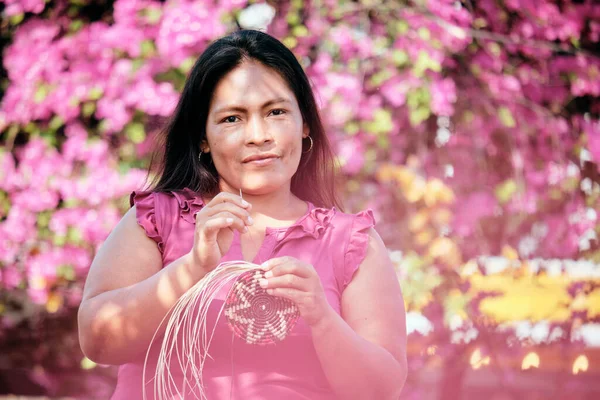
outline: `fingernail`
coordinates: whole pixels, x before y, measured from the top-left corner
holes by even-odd
[[[261,267],[263,270],[267,270],[269,267],[269,261],[266,261],[261,264]]]
[[[227,218],[226,221],[228,223],[232,223],[233,221],[233,219],[231,218]]]
[[[243,228],[243,232],[246,233],[248,232],[248,229],[245,225]]]
[[[273,272],[271,271],[267,271],[265,274],[265,278],[271,278],[273,276]]]
[[[259,284],[262,288],[266,288],[268,285],[268,281],[265,279],[261,279],[259,280]]]
[[[252,225],[253,223],[253,221],[252,217],[248,216],[247,220],[248,224]]]
[[[247,207],[249,204],[247,201],[242,199],[242,205],[245,207]]]

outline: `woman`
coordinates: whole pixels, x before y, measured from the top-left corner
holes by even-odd
[[[152,191],[131,193],[132,206],[107,239],[92,262],[79,313],[80,342],[86,356],[101,364],[121,364],[114,399],[142,399],[144,357],[155,331],[164,332],[161,321],[180,296],[222,261],[241,260],[263,263],[267,278],[261,283],[270,294],[294,301],[301,317],[289,336],[275,346],[252,346],[234,337],[222,319],[216,322],[216,331],[203,374],[207,399],[397,399],[406,377],[405,314],[401,291],[385,247],[375,230],[371,211],[346,215],[335,208],[337,203],[333,187],[333,158],[307,77],[292,53],[276,39],[257,31],[241,31],[216,41],[205,50],[190,73],[173,118],[165,131],[165,145],[157,182]],[[159,343],[153,341],[148,368],[155,366]],[[153,384],[146,382],[146,394],[152,399]],[[190,389],[178,389],[189,398],[195,398]],[[179,383],[176,367],[169,371]]]

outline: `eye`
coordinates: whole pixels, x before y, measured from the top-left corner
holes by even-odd
[[[232,123],[237,122],[234,120],[238,117],[231,115],[233,116],[229,116],[223,119],[221,122]]]
[[[287,112],[283,109],[276,109],[272,110],[272,113],[276,116],[282,115],[286,113]]]

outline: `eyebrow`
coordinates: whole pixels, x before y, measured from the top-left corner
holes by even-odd
[[[222,113],[228,111],[246,112],[246,108],[242,106],[236,105],[229,105],[231,106],[227,106],[219,108],[213,113],[217,114]],[[274,104],[281,103],[290,103],[289,99],[284,98],[280,97],[278,98],[272,99],[264,103],[263,104],[261,108],[265,108]]]

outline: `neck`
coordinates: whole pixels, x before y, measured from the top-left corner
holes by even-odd
[[[296,219],[298,214],[304,212],[305,208],[305,203],[296,197],[287,186],[275,191],[264,194],[256,195],[250,194],[242,191],[242,198],[252,205],[251,214],[255,220],[261,216],[273,219],[280,220]],[[222,190],[239,195],[241,190],[222,185]]]

